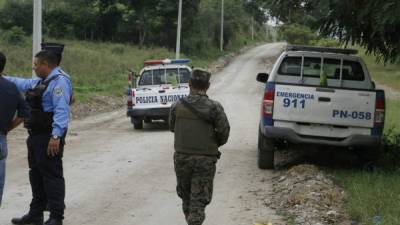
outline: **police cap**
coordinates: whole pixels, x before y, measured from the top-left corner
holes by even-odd
[[[58,57],[58,64],[60,64],[62,58],[62,54],[64,49],[64,44],[54,43],[47,42],[45,43],[41,43],[41,47],[43,51],[44,50],[52,52]]]
[[[47,42],[48,43],[41,43],[41,47],[43,51],[44,50],[50,51],[56,54],[60,54],[60,56],[63,52],[64,48],[64,44],[55,43],[51,43]]]
[[[192,70],[191,79],[194,80],[202,82],[206,82],[208,83],[210,79],[211,75],[211,73],[204,69],[200,68],[195,68]]]

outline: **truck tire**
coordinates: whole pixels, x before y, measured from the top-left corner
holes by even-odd
[[[375,163],[378,161],[380,154],[380,146],[377,146],[373,147],[357,147],[356,150],[356,154],[363,160],[369,163]]]
[[[264,137],[262,133],[260,132],[259,131],[258,138],[258,167],[261,169],[274,169],[274,156],[275,146],[274,141],[273,139]]]
[[[143,129],[143,120],[138,118],[132,118],[132,122],[134,127],[134,129]]]

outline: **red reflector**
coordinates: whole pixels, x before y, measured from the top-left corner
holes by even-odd
[[[376,104],[375,108],[378,109],[385,109],[385,102],[381,100],[377,100],[376,103]]]

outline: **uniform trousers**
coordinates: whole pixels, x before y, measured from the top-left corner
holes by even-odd
[[[212,201],[213,187],[213,181],[215,176],[216,168],[217,156],[192,155],[179,153],[174,153],[174,163],[177,180],[177,194],[182,200],[182,208],[188,225],[201,225],[205,219],[205,208]]]
[[[64,202],[65,196],[65,182],[63,174],[63,168],[62,159],[64,147],[64,139],[60,139],[60,153],[54,157],[47,155],[47,149],[51,134],[30,134],[27,141],[28,150],[29,176],[32,192],[32,201],[31,201],[29,214],[34,215],[42,214],[47,206],[50,213],[50,218],[63,219],[65,206]]]

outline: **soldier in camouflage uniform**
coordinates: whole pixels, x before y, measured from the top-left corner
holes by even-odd
[[[169,122],[171,131],[175,133],[175,146],[174,162],[177,179],[177,194],[182,200],[182,207],[188,225],[201,225],[205,218],[205,207],[211,202],[213,189],[213,182],[216,170],[216,163],[220,155],[218,148],[226,143],[228,139],[230,128],[226,115],[220,103],[209,99],[206,93],[209,87],[210,73],[201,69],[194,69],[189,82],[190,90],[190,95],[181,99],[171,107]]]

